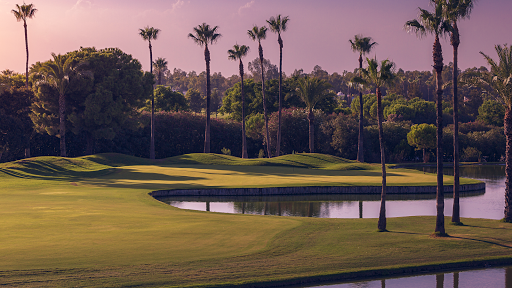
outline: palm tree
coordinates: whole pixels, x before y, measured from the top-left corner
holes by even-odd
[[[151,40],[156,40],[160,30],[152,27],[147,26],[143,29],[139,29],[139,34],[144,40],[149,42],[150,60],[150,73],[153,74],[152,47]],[[151,126],[150,149],[150,159],[155,159],[155,129],[154,124],[155,126],[154,105],[154,93],[152,87],[151,100]]]
[[[360,35],[355,35],[353,40],[349,40],[351,47],[354,52],[359,52],[359,69],[362,69],[363,61],[363,56],[369,53],[378,44],[375,42],[371,42],[373,41],[371,37],[364,37]],[[363,142],[364,144],[363,137],[364,126],[363,122],[364,120],[363,111],[363,101],[362,92],[360,89],[359,98],[360,107],[359,120],[359,125],[358,148],[357,161],[364,162],[364,147]],[[361,77],[361,73],[359,76]]]
[[[309,77],[307,76],[298,80],[298,86],[296,89],[297,94],[303,101],[305,103],[308,110],[309,132],[309,147],[310,153],[314,153],[314,115],[313,110],[316,104],[323,99],[334,93],[329,90],[330,85],[327,81],[320,79],[316,77]]]
[[[210,80],[210,52],[208,48],[208,44],[212,44],[216,42],[221,36],[221,34],[217,33],[218,26],[210,27],[208,24],[204,23],[194,28],[194,33],[189,33],[188,37],[192,38],[200,47],[204,47],[204,53],[206,65],[206,84],[207,88],[206,95],[206,123],[205,134],[204,153],[210,153],[210,97],[211,93]]]
[[[485,58],[491,68],[490,73],[481,74],[479,78],[480,82],[484,84],[496,93],[499,97],[500,102],[504,104],[506,112],[505,113],[504,122],[506,141],[506,174],[505,197],[505,215],[504,220],[507,222],[512,223],[512,47],[506,46],[496,45],[495,49],[498,55],[499,62],[495,62],[491,57],[481,52],[480,52]]]
[[[442,76],[443,64],[442,49],[439,38],[445,34],[452,31],[451,25],[443,16],[443,6],[440,0],[430,0],[434,7],[434,11],[430,12],[424,9],[419,8],[420,12],[418,18],[420,19],[411,20],[406,22],[405,27],[407,30],[415,32],[417,36],[421,37],[427,34],[432,34],[436,37],[433,47],[433,54],[434,70],[436,71],[437,99],[437,154],[437,183],[436,204],[437,212],[435,233],[441,236],[446,236],[444,222],[444,202],[443,179],[442,126],[442,99],[443,89]]]
[[[453,163],[454,167],[453,209],[452,218],[452,223],[461,224],[460,219],[459,188],[459,178],[460,174],[459,169],[459,144],[458,133],[459,129],[458,125],[459,120],[458,107],[458,49],[460,42],[460,37],[457,22],[459,19],[463,19],[469,16],[473,7],[473,0],[443,0],[445,9],[444,10],[445,17],[451,24],[453,28],[451,32],[451,44],[453,48],[453,78],[452,82],[453,86],[453,117],[454,127],[453,131],[454,159]]]
[[[278,120],[278,128],[277,135],[276,152],[276,156],[280,156],[281,132],[281,121],[282,99],[282,56],[283,42],[281,36],[281,32],[285,32],[287,28],[287,23],[289,20],[288,16],[283,17],[282,18],[280,14],[275,17],[271,17],[267,22],[269,25],[271,31],[278,34],[278,43],[280,48],[279,77],[279,97]]]
[[[78,65],[73,61],[73,57],[52,53],[53,60],[35,66],[35,72],[41,79],[43,81],[54,87],[59,92],[59,119],[60,149],[60,157],[67,157],[66,146],[66,99],[65,95],[69,83],[69,79],[71,75],[79,65]]]
[[[268,117],[266,104],[265,91],[265,86],[264,67],[263,63],[264,59],[263,54],[263,50],[261,44],[261,40],[266,39],[266,34],[267,28],[263,25],[260,29],[258,26],[254,26],[252,30],[248,30],[248,34],[251,39],[258,42],[259,56],[260,60],[262,83],[262,96],[264,113],[265,129],[266,134],[265,139],[266,141],[267,155],[269,158],[272,156],[271,151],[271,145],[268,126]]]
[[[228,58],[235,61],[239,60],[239,69],[241,80],[241,87],[242,109],[242,158],[248,158],[247,152],[247,148],[245,128],[245,106],[244,83],[244,68],[242,60],[243,56],[244,57],[248,54],[249,50],[249,46],[235,44],[232,49],[228,50]]]
[[[35,9],[33,4],[24,4],[20,6],[20,5],[16,4],[16,6],[17,10],[13,8],[12,12],[18,22],[23,21],[24,27],[25,36],[26,52],[27,57],[26,62],[26,88],[28,88],[28,73],[29,55],[28,42],[27,29],[27,25],[26,20],[34,17],[36,12],[37,12],[37,9]]]
[[[165,58],[161,58],[159,57],[153,63],[153,67],[158,78],[158,85],[163,85],[162,78],[163,80],[163,74],[168,70],[167,65],[168,63]]]
[[[382,126],[383,118],[382,99],[381,88],[391,83],[395,78],[394,67],[396,65],[388,60],[383,60],[380,64],[380,68],[377,59],[371,59],[367,58],[368,68],[360,70],[362,77],[357,77],[352,81],[364,84],[372,84],[376,87],[377,105],[378,118],[379,140],[381,156],[382,183],[381,202],[378,224],[379,231],[386,231],[386,211],[385,207],[386,197],[386,178],[385,153],[383,139],[383,128]]]

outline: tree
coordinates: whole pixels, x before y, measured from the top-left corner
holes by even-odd
[[[263,59],[263,65],[264,77],[266,81],[275,79],[279,79],[279,71],[277,66],[271,63],[272,62],[268,59]],[[251,73],[253,75],[251,75],[255,82],[261,82],[262,78],[261,73],[262,75],[261,62],[259,56],[252,61],[248,63],[248,69]]]
[[[228,50],[228,59],[235,61],[239,60],[239,70],[241,81],[242,108],[242,158],[248,158],[247,151],[246,133],[245,128],[245,106],[244,83],[244,68],[242,58],[246,56],[249,51],[249,46],[235,44],[232,49]]]
[[[365,84],[373,84],[376,88],[378,121],[379,137],[379,142],[381,158],[382,181],[381,204],[378,223],[378,231],[386,231],[386,212],[385,208],[386,196],[386,178],[385,155],[383,136],[384,136],[382,123],[383,121],[383,116],[382,99],[381,88],[390,84],[395,78],[394,70],[395,64],[388,60],[384,60],[379,64],[377,60],[367,58],[368,68],[366,69],[361,69],[362,78],[357,76],[353,81]]]
[[[407,135],[407,140],[409,145],[414,147],[418,150],[423,150],[423,162],[427,164],[428,158],[426,152],[427,149],[434,149],[436,146],[435,138],[436,136],[436,127],[432,124],[428,124],[424,123],[422,124],[418,124],[411,126],[411,130]]]
[[[483,121],[485,124],[497,126],[503,126],[504,122],[503,121],[505,114],[505,109],[503,105],[499,102],[495,100],[489,99],[484,102],[478,109],[479,114],[477,119]]]
[[[495,48],[499,58],[498,62],[494,61],[491,57],[481,52],[480,52],[485,58],[491,68],[490,73],[481,73],[478,78],[480,84],[484,84],[489,90],[493,90],[499,96],[498,100],[504,105],[505,109],[504,123],[506,140],[506,161],[505,202],[504,221],[511,223],[512,221],[512,47],[506,46],[496,45]]]
[[[281,91],[282,83],[282,57],[283,41],[281,37],[281,32],[285,32],[287,28],[287,24],[289,20],[288,16],[283,17],[282,18],[280,14],[275,17],[271,17],[267,22],[269,25],[271,31],[278,34],[278,42],[280,49],[279,78],[279,104],[278,127],[276,149],[276,156],[280,156],[281,132],[281,121],[282,99]]]
[[[453,136],[454,158],[454,185],[453,196],[454,200],[453,204],[452,223],[460,223],[459,182],[460,184],[459,175],[460,177],[459,166],[459,149],[458,128],[459,124],[458,101],[458,48],[460,44],[460,36],[457,24],[458,20],[468,17],[473,7],[473,0],[443,0],[445,18],[451,23],[453,29],[451,31],[451,44],[453,48],[453,76],[452,80],[453,96],[453,113],[454,131]]]
[[[354,36],[354,40],[349,40],[351,47],[354,52],[359,52],[359,69],[362,69],[363,61],[363,56],[369,53],[377,44],[376,42],[371,42],[374,40],[370,37],[364,37],[360,34]],[[364,162],[364,140],[363,138],[364,124],[362,91],[359,91],[359,101],[360,105],[359,120],[358,148],[357,161]],[[361,74],[358,75],[361,77]]]
[[[271,149],[271,145],[269,133],[268,122],[268,115],[266,106],[265,91],[265,72],[264,65],[263,50],[261,44],[261,40],[264,40],[266,38],[266,34],[267,28],[263,25],[260,29],[258,26],[254,26],[252,30],[248,30],[248,34],[251,39],[258,42],[258,49],[259,53],[260,65],[262,84],[262,93],[264,114],[265,126],[265,134],[267,153],[268,158],[272,157]],[[276,156],[280,156],[277,153]],[[278,136],[279,137],[279,133]]]
[[[185,97],[187,100],[189,104],[190,110],[196,113],[197,113],[201,112],[201,108],[202,108],[204,104],[204,100],[201,96],[200,92],[195,89],[189,89],[186,94]]]
[[[166,58],[162,58],[158,57],[153,63],[153,67],[158,80],[158,85],[165,85],[165,83],[163,83],[164,73],[169,70],[168,69],[167,66],[168,62],[164,59]]]
[[[150,59],[150,73],[153,74],[152,48],[151,40],[156,40],[159,32],[159,29],[147,26],[143,29],[139,29],[139,34],[143,39],[149,43]],[[154,127],[155,125],[154,120],[155,122],[154,109],[154,92],[152,88],[151,97],[151,125],[150,148],[150,159],[155,159],[155,131]]]
[[[66,93],[68,89],[69,81],[71,74],[76,71],[76,68],[80,66],[70,55],[57,55],[52,53],[53,60],[35,66],[35,70],[38,75],[40,80],[47,83],[58,91],[59,98],[59,116],[60,156],[65,157],[67,156],[66,149]]]
[[[23,150],[25,150],[25,157],[30,157],[30,141],[34,133],[33,124],[30,117],[30,109],[34,96],[32,90],[25,88],[23,84],[22,87],[12,87],[1,92],[0,93],[0,160],[3,154],[7,161],[16,159],[21,155]]]
[[[310,153],[314,153],[314,115],[313,110],[316,104],[323,99],[335,93],[328,89],[332,86],[326,81],[315,77],[306,76],[298,81],[298,86],[296,89],[297,94],[302,100],[306,104],[308,112],[309,130],[309,147]]]
[[[437,130],[437,181],[436,204],[437,212],[435,233],[441,236],[445,236],[444,215],[444,200],[443,177],[443,164],[442,141],[442,117],[443,113],[442,110],[443,82],[442,78],[443,64],[442,48],[440,42],[440,37],[453,30],[449,22],[445,20],[443,13],[443,6],[440,0],[430,0],[434,7],[434,11],[430,12],[419,7],[420,13],[417,19],[406,21],[405,28],[410,31],[415,32],[418,38],[432,33],[435,37],[433,48],[433,54],[434,70],[436,71],[437,101],[437,118],[436,122]]]
[[[217,33],[218,26],[210,27],[208,24],[204,23],[194,28],[194,33],[189,33],[188,37],[194,40],[200,47],[204,47],[204,53],[206,65],[206,123],[205,134],[204,153],[210,153],[210,100],[211,93],[210,80],[210,52],[208,48],[208,44],[214,44],[221,36],[221,34]]]
[[[28,19],[32,19],[35,15],[35,14],[38,10],[34,8],[34,4],[24,4],[20,6],[20,5],[16,4],[16,6],[17,10],[13,8],[12,12],[18,22],[23,21],[25,35],[26,53],[27,57],[26,62],[26,73],[25,77],[26,81],[26,88],[28,88],[28,70],[29,56],[28,41],[27,28],[27,24],[26,20]]]
[[[158,85],[154,91],[155,95],[155,111],[158,112],[164,111],[169,112],[188,111],[189,108],[185,96],[181,92],[175,91],[168,87],[160,85]],[[145,110],[150,111],[151,107],[151,103],[149,100],[144,109]]]
[[[102,49],[98,51],[94,48],[81,48],[80,50],[67,53],[65,58],[73,58],[72,62],[82,64],[69,74],[66,92],[66,131],[70,130],[76,135],[83,135],[87,139],[85,154],[93,154],[96,139],[114,139],[121,131],[134,130],[140,127],[140,122],[135,120],[139,108],[143,107],[150,94],[154,76],[148,72],[144,73],[140,62],[117,48]],[[31,108],[32,112],[31,117],[37,132],[52,135],[57,134],[59,129],[59,108],[58,103],[59,93],[57,89],[42,78],[40,81],[35,81],[35,97]],[[38,63],[32,67],[34,72],[45,63]],[[38,73],[32,73],[35,80],[41,77]],[[95,77],[84,77],[92,74]],[[143,147],[148,147],[149,143]]]

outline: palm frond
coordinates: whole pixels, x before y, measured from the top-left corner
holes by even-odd
[[[248,35],[252,40],[260,42],[262,40],[266,39],[266,37],[267,27],[265,26],[259,27],[255,25],[251,30],[248,30]]]

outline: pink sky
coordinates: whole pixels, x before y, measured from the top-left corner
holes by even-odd
[[[153,56],[166,58],[169,69],[180,68],[186,71],[203,71],[205,66],[202,49],[187,37],[193,27],[205,22],[213,26],[217,25],[223,37],[211,49],[211,70],[227,76],[238,73],[238,65],[227,58],[227,51],[236,43],[250,46],[251,50],[245,62],[250,61],[257,57],[257,44],[247,37],[247,31],[254,25],[264,25],[271,16],[282,14],[290,17],[288,30],[283,34],[284,46],[283,70],[289,75],[295,68],[310,72],[316,64],[331,73],[354,69],[357,65],[357,55],[350,50],[349,40],[356,34],[371,36],[379,44],[371,56],[377,55],[378,60],[387,58],[396,62],[397,66],[405,70],[431,70],[431,52],[433,40],[431,36],[419,39],[403,30],[403,24],[417,16],[418,6],[429,9],[428,0],[216,0],[149,0],[141,1],[125,0],[26,0],[27,4],[32,2],[38,10],[35,18],[28,21],[30,64],[50,59],[50,52],[64,53],[84,47],[93,46],[97,48],[117,47],[139,59],[145,70],[149,70],[149,56],[148,45],[138,34],[138,29],[148,25],[162,30],[158,39],[153,42]],[[494,44],[512,43],[512,16],[512,0],[479,0],[469,20],[460,21],[461,41],[459,60],[462,69],[486,64],[479,51],[495,56]],[[11,11],[20,0],[0,0],[0,70],[8,69],[24,73],[25,57],[25,47],[22,23],[16,21]],[[269,33],[263,43],[265,58],[278,65],[279,55],[277,37],[274,33]],[[452,60],[451,45],[444,39],[443,44],[445,64]]]

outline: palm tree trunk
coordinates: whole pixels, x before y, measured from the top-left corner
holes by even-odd
[[[211,92],[210,81],[210,53],[207,45],[205,45],[205,50],[204,55],[205,53],[206,69],[206,87],[207,91],[206,92],[206,119],[205,136],[204,149],[204,153],[210,153],[210,96]]]
[[[427,163],[426,150],[426,148],[423,148],[423,163]]]
[[[436,121],[437,127],[437,179],[436,206],[437,211],[436,218],[436,225],[435,232],[442,236],[445,235],[444,216],[444,201],[443,178],[443,163],[442,140],[442,130],[443,126],[442,119],[442,96],[443,92],[442,87],[442,77],[443,61],[441,45],[438,36],[436,36],[433,48],[434,69],[436,70],[437,100],[436,106],[437,112],[437,117]]]
[[[362,162],[364,162],[363,137],[364,128],[363,123],[364,119],[363,110],[363,102],[362,91],[360,91],[359,96],[360,109],[359,118],[359,127],[358,144],[358,148],[357,161]],[[363,61],[362,54],[360,54],[359,61],[359,68],[362,69],[362,63]],[[359,76],[361,77],[361,72],[359,72]]]
[[[151,125],[150,146],[150,159],[155,159],[155,125],[154,104],[154,85],[152,85],[151,94]],[[150,60],[150,71],[151,75],[153,75],[152,70],[153,65],[152,64],[152,46],[150,41],[149,40]]]
[[[28,42],[27,27],[26,20],[24,20],[24,30],[25,34],[26,50],[26,70],[26,87],[28,90],[28,74],[29,56]]]
[[[376,94],[377,94],[378,116],[379,141],[381,157],[382,182],[381,203],[378,224],[378,231],[386,231],[386,211],[385,207],[386,201],[386,176],[385,157],[385,153],[383,141],[383,129],[382,125],[383,119],[381,92],[379,87],[377,87]]]
[[[504,120],[505,124],[506,148],[506,174],[505,197],[505,210],[504,212],[505,216],[504,220],[507,222],[512,222],[512,177],[512,157],[511,153],[512,143],[512,110],[507,107]]]
[[[265,78],[264,74],[263,57],[263,50],[260,42],[259,44],[259,52],[262,80],[262,95],[264,114],[266,139],[267,157],[270,158],[272,157],[271,150],[271,140],[269,134],[268,121],[268,117],[266,104],[265,91]]]
[[[281,133],[281,123],[282,97],[281,93],[282,89],[282,56],[283,42],[281,37],[279,33],[278,38],[278,42],[280,46],[280,53],[279,74],[279,98],[278,119],[278,126],[277,137],[276,152],[276,156],[280,156]]]
[[[308,116],[309,126],[309,147],[310,153],[314,153],[314,114],[311,108],[310,107]]]
[[[240,63],[239,67],[241,79],[241,87],[242,107],[242,158],[248,158],[247,151],[246,137],[245,124],[245,105],[244,84],[244,70],[242,61],[240,58]]]
[[[453,204],[452,223],[460,223],[460,214],[459,191],[459,178],[460,174],[459,169],[459,146],[458,133],[459,129],[458,100],[458,47],[460,42],[458,28],[455,20],[453,25],[454,31],[451,35],[451,43],[453,47],[453,81],[452,79],[453,87],[453,117],[454,127],[453,131],[454,159],[453,166],[454,164],[454,175],[453,198]]]
[[[66,106],[65,99],[65,95],[60,93],[59,98],[59,113],[60,129],[59,134],[60,132],[60,155],[61,157],[65,157],[67,156],[66,149],[66,139],[65,134],[66,136],[65,115],[65,110]]]

